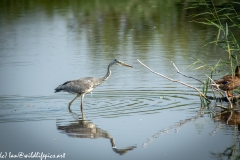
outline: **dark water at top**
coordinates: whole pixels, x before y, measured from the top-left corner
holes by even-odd
[[[66,159],[219,159],[219,156],[226,160],[228,155],[234,158],[239,154],[238,130],[236,126],[236,121],[226,124],[228,113],[219,116],[221,109],[216,109],[214,103],[204,109],[196,91],[180,84],[172,82],[155,75],[138,63],[137,58],[156,71],[174,79],[180,80],[201,89],[199,82],[184,77],[177,73],[171,62],[175,63],[179,70],[186,74],[205,80],[210,71],[202,70],[195,70],[186,67],[198,58],[210,65],[214,65],[220,59],[227,59],[226,54],[221,50],[213,46],[202,47],[217,34],[216,29],[189,22],[187,18],[188,12],[179,1],[45,1],[0,1],[0,72],[1,76],[0,91],[0,122],[1,128],[0,139],[3,144],[0,148],[0,153],[5,154],[23,152],[27,154],[31,152],[40,152],[54,154],[66,154]],[[84,98],[84,107],[85,121],[81,120],[80,99],[76,100],[72,105],[72,112],[68,112],[67,105],[75,96],[67,93],[54,93],[54,88],[66,81],[88,76],[103,77],[106,73],[108,64],[116,58],[133,66],[133,68],[118,66],[113,66],[111,77]],[[233,114],[237,117],[239,113],[235,112]]]

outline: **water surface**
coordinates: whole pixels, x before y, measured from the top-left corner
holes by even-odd
[[[202,46],[216,34],[216,30],[192,23],[186,18],[186,11],[179,1],[164,2],[156,1],[147,2],[135,1],[104,1],[100,2],[74,1],[2,1],[0,19],[0,71],[1,75],[0,92],[0,109],[1,143],[0,152],[9,154],[40,152],[52,154],[65,154],[66,159],[219,159],[219,156],[226,160],[228,155],[236,158],[239,153],[238,131],[235,120],[234,125],[227,125],[225,119],[218,116],[221,110],[215,108],[214,102],[208,106],[202,104],[195,90],[155,75],[138,63],[137,58],[156,71],[175,79],[183,81],[201,89],[199,82],[184,77],[177,73],[171,62],[172,60],[183,73],[205,80],[209,71],[199,70],[197,71],[186,67],[199,58],[211,65],[215,64],[219,58],[226,59],[223,50],[210,46],[205,48]],[[90,94],[86,95],[84,101],[84,108],[85,120],[82,120],[80,109],[80,98],[72,104],[72,112],[68,112],[67,105],[75,96],[67,93],[54,93],[54,88],[66,81],[88,76],[103,77],[107,71],[107,65],[116,58],[133,66],[133,68],[118,66],[112,66],[112,76]]]

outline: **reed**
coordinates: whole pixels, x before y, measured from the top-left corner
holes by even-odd
[[[194,63],[189,66],[195,66],[195,69],[203,69],[210,70],[210,75],[211,79],[214,73],[218,73],[219,69],[218,68],[222,67],[227,68],[233,75],[234,73],[235,67],[239,65],[238,58],[240,54],[240,46],[238,41],[235,35],[240,33],[240,17],[238,13],[240,6],[240,2],[234,1],[226,3],[216,3],[212,0],[204,0],[206,1],[192,3],[187,9],[191,10],[192,9],[196,9],[200,10],[200,13],[190,15],[192,22],[198,23],[204,25],[215,27],[217,30],[216,37],[211,41],[207,43],[203,46],[214,45],[224,50],[226,54],[223,56],[227,56],[226,60],[219,59],[215,65],[211,66],[203,62],[198,58]],[[204,80],[206,85],[202,85],[202,93],[207,94],[208,90],[209,79]],[[240,93],[240,90],[237,91]]]

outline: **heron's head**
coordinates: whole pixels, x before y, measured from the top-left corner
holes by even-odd
[[[116,64],[123,66],[134,68],[132,66],[125,63],[117,59],[114,59],[113,63]]]

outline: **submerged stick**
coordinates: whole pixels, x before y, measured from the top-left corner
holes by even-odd
[[[148,69],[153,73],[160,76],[173,82],[176,82],[184,85],[190,88],[192,88],[198,92],[200,96],[200,97],[204,97],[208,102],[210,102],[206,96],[198,89],[197,88],[183,82],[176,80],[170,78],[162,74],[158,73],[154,71],[150,68],[144,64],[139,60],[137,59],[140,64],[141,64]]]

